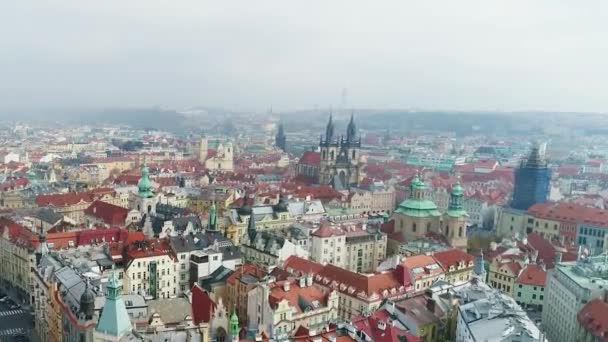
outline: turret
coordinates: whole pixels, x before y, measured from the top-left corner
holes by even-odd
[[[425,193],[427,189],[426,185],[419,175],[419,173],[417,173],[412,180],[410,184],[410,198],[413,199],[418,200],[422,200],[424,199],[426,195]]]
[[[450,195],[449,205],[448,206],[448,210],[461,215],[466,215],[463,209],[463,198],[464,192],[460,182],[457,182],[452,188]]]
[[[46,240],[46,234],[47,233],[43,232],[39,235],[39,244],[35,252],[36,261],[36,265],[39,265],[40,263],[41,258],[49,252],[48,246]]]
[[[483,251],[481,250],[480,249],[480,254],[475,257],[475,263],[474,272],[477,277],[482,281],[485,282],[486,280],[486,273],[484,263]]]
[[[94,314],[95,308],[95,295],[92,290],[90,286],[89,282],[87,279],[85,290],[81,296],[80,301],[80,313],[83,314],[85,319],[88,320],[92,319]]]
[[[96,334],[101,335],[94,339],[97,340],[118,340],[131,332],[132,328],[130,318],[127,312],[125,304],[122,298],[122,285],[114,269],[111,274],[106,287],[106,300],[96,327]]]
[[[467,224],[468,216],[467,212],[463,208],[463,200],[464,192],[462,187],[458,181],[452,188],[447,212],[444,218],[444,234],[445,236],[453,247],[465,249],[467,246],[466,228]]]
[[[141,176],[139,181],[138,182],[138,195],[143,198],[147,198],[152,197],[154,196],[153,191],[153,186],[149,178],[149,170],[145,162],[142,164],[141,171]]]
[[[217,230],[216,213],[216,205],[214,200],[210,208],[209,214],[208,225],[207,230],[211,231],[215,231]]]
[[[256,233],[256,228],[254,215],[250,215],[248,223],[247,231],[247,235],[251,243],[253,243],[253,241],[255,238],[257,231]]]
[[[235,309],[230,319],[230,329],[231,341],[235,342],[239,340],[239,331],[240,333],[239,319]]]

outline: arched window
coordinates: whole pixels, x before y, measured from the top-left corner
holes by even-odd
[[[448,237],[449,235],[449,225],[446,224],[445,229],[445,236]]]
[[[428,222],[426,228],[426,232],[429,232],[431,229],[431,224],[432,223]]]
[[[412,231],[415,232],[416,232],[417,226],[416,228],[416,223],[413,223],[412,227]]]
[[[334,160],[334,151],[331,151],[330,154],[330,160]]]
[[[355,159],[356,157],[356,150],[353,150],[352,153],[352,159]]]
[[[463,228],[461,225],[459,228],[459,232],[458,236],[461,237],[462,237],[463,232]]]
[[[151,205],[148,205],[147,212],[150,213],[152,208]]]
[[[322,155],[322,159],[325,160],[326,160],[326,152],[327,151],[323,150]]]

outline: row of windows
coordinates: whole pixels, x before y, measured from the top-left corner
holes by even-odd
[[[537,297],[537,295],[536,294],[532,294],[532,298],[534,301]],[[521,292],[517,292],[517,297],[521,298],[522,294]],[[541,295],[539,296],[539,300],[541,300],[542,301],[544,297],[545,296]]]
[[[603,229],[589,228],[585,227],[581,227],[580,230],[580,234],[585,235],[587,235],[597,237],[602,237],[602,239],[605,235],[605,230]]]

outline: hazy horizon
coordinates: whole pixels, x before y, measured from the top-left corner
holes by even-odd
[[[425,110],[608,112],[608,99],[601,90],[607,74],[608,46],[602,34],[608,26],[604,19],[608,4],[599,0],[581,4],[562,1],[495,1],[421,2],[403,1],[371,2],[345,1],[300,3],[277,1],[241,2],[178,1],[122,1],[86,2],[69,0],[44,2],[26,1],[5,2],[0,16],[1,24],[0,42],[4,52],[0,57],[0,109],[143,107],[184,108],[199,106],[218,107],[235,110],[280,111],[335,107],[392,109],[413,108]]]

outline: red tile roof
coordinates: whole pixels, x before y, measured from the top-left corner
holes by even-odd
[[[280,302],[284,300],[288,302],[290,307],[295,308],[298,314],[303,312],[303,309],[300,304],[301,298],[311,305],[313,301],[318,301],[323,306],[327,305],[328,294],[317,284],[310,286],[299,287],[298,283],[295,279],[283,280],[285,281],[274,282],[269,285],[270,290],[268,299],[271,307],[275,309]],[[284,285],[289,282],[289,290],[285,292]]]
[[[583,328],[588,331],[600,341],[604,342],[608,341],[608,304],[601,298],[596,298],[589,302],[581,309],[577,315],[578,321]]]
[[[256,276],[261,279],[264,273],[264,269],[262,267],[252,264],[245,264],[235,269],[235,271],[226,279],[226,283],[231,285],[235,285],[238,280],[245,274],[250,274]]]
[[[341,235],[345,235],[345,232],[341,229],[332,227],[328,224],[327,223],[323,223],[320,228],[319,228],[310,235],[317,237],[324,238]]]
[[[317,274],[323,269],[323,265],[314,262],[303,258],[292,255],[285,261],[283,265],[286,270],[293,273],[306,274],[310,273]]]
[[[431,265],[436,264],[436,262],[432,256],[424,255],[416,255],[414,256],[406,257],[403,263],[403,265],[411,269],[416,268],[423,267]]]
[[[95,201],[84,211],[85,215],[97,218],[101,220],[108,225],[115,226],[124,225],[124,224],[130,210],[128,209],[105,202],[99,201]]]
[[[540,286],[545,286],[546,280],[547,272],[538,265],[534,264],[529,264],[522,272],[517,279],[517,282],[523,284],[527,285]]]
[[[133,260],[143,258],[166,255],[173,259],[177,259],[167,239],[154,239],[152,240],[146,240],[136,241],[130,244],[114,244],[110,245],[110,249],[116,250],[122,254],[127,265]]]
[[[560,176],[574,176],[579,174],[581,169],[579,165],[577,165],[566,164],[558,167],[556,171]]]
[[[474,263],[474,257],[471,255],[459,249],[452,249],[444,251],[435,252],[432,256],[442,268],[445,272],[449,271],[450,266],[457,268],[459,263],[462,262],[464,263],[465,267],[469,267],[469,263]]]
[[[518,276],[521,269],[521,266],[519,262],[509,262],[504,264],[501,266],[507,268],[516,276]]]
[[[392,290],[398,291],[402,290],[401,294],[411,289],[411,285],[407,277],[399,278],[395,276],[395,272],[385,272],[368,275],[361,274],[344,269],[331,264],[323,265],[304,259],[294,256],[290,256],[284,264],[284,268],[292,273],[299,274],[305,274],[312,271],[314,275],[314,281],[320,284],[334,289],[340,292],[346,293],[352,296],[358,296],[362,300],[368,300],[373,294],[381,296],[384,290],[388,291],[392,294],[400,292],[393,292]],[[401,283],[400,280],[405,280],[409,282]],[[377,297],[378,300],[383,297]]]
[[[192,307],[193,320],[195,324],[205,323],[209,323],[215,310],[217,306],[215,302],[211,298],[208,293],[208,292],[201,288],[198,284],[194,284],[191,291],[192,295],[191,307]]]
[[[542,218],[571,223],[584,223],[607,227],[608,227],[608,210],[590,207],[587,207],[570,202],[560,202],[556,203],[552,202],[546,203],[537,203],[528,209],[528,214],[529,214],[537,218]]]
[[[25,227],[7,218],[2,217],[0,220],[0,234],[4,234],[8,229],[8,236],[12,243],[26,248],[32,249],[37,246],[37,238],[35,234],[31,231]]]
[[[359,316],[352,319],[353,325],[357,328],[364,332],[375,342],[399,342],[403,341],[412,342],[423,342],[422,338],[418,337],[407,331],[394,326],[389,320],[389,313],[385,310],[381,310],[373,313],[367,317]]]
[[[321,156],[320,152],[309,151],[305,151],[299,161],[299,164],[303,164],[317,166],[320,164]]]
[[[42,194],[36,196],[36,202],[39,207],[51,205],[56,207],[69,206],[82,202],[91,202],[102,197],[107,194],[114,194],[114,190],[107,188],[99,188],[86,192],[75,192],[55,194]]]
[[[558,252],[555,245],[550,241],[541,237],[541,236],[535,233],[531,233],[526,237],[527,245],[528,246],[524,247],[520,246],[520,249],[525,249],[529,247],[533,250],[539,251],[538,252],[537,262],[543,261],[548,269],[552,269],[554,267],[554,263],[555,257]],[[572,261],[576,260],[576,254],[572,252],[562,252],[562,261]]]

